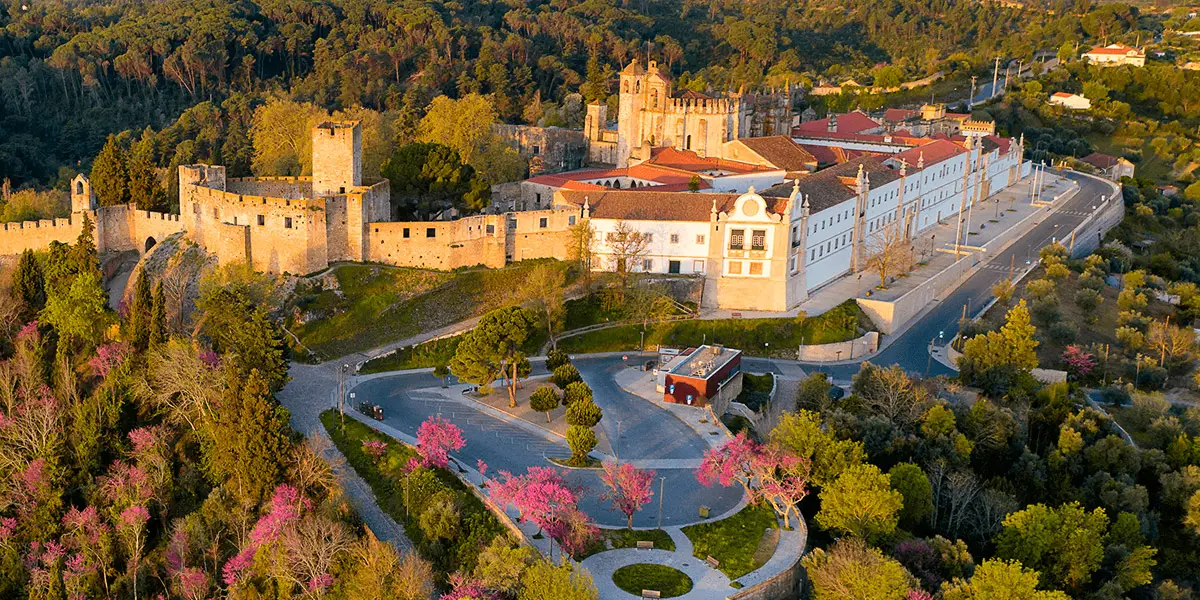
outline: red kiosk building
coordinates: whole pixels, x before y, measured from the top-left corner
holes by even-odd
[[[664,402],[700,406],[706,406],[718,393],[731,394],[736,397],[742,388],[741,351],[718,346],[703,345],[698,348],[685,350],[668,368],[663,384]]]

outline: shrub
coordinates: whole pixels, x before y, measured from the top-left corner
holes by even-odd
[[[549,371],[553,372],[559,367],[570,364],[570,359],[568,354],[562,350],[554,349],[547,354],[546,361],[546,366]]]
[[[1136,328],[1129,326],[1121,326],[1114,331],[1119,344],[1124,347],[1127,351],[1137,351],[1143,347],[1145,341],[1144,334]]]
[[[1033,303],[1030,311],[1034,321],[1043,326],[1048,326],[1056,323],[1060,320],[1061,316],[1058,306],[1057,301],[1051,298],[1037,300]]]
[[[455,496],[451,491],[445,490],[430,498],[425,508],[419,516],[419,527],[428,539],[442,539],[453,540],[458,534],[459,523],[461,519]]]
[[[593,427],[599,423],[603,416],[602,409],[589,398],[587,401],[574,402],[567,407],[566,418],[568,424],[574,426],[580,426],[589,428]]]
[[[1075,340],[1077,333],[1075,328],[1064,322],[1057,321],[1052,323],[1048,329],[1048,333],[1049,339],[1059,344],[1067,344]]]
[[[545,412],[548,424],[551,421],[549,412],[555,409],[559,404],[559,398],[553,387],[544,385],[539,387],[531,394],[530,401],[530,406],[534,411]]]
[[[1135,291],[1128,287],[1119,293],[1117,301],[1120,309],[1124,311],[1140,311],[1146,307],[1148,303],[1147,296],[1143,293]]]
[[[1130,310],[1128,311],[1122,311],[1118,313],[1117,324],[1120,327],[1126,326],[1134,328],[1140,331],[1144,331],[1149,324],[1149,319],[1143,314],[1137,311]]]
[[[1092,316],[1091,313],[1102,303],[1102,298],[1098,291],[1091,289],[1081,289],[1077,291],[1074,299],[1076,304],[1085,314],[1085,316]]]
[[[565,389],[570,383],[583,381],[576,367],[570,364],[564,364],[553,370],[552,375],[552,381],[559,389]]]
[[[584,381],[578,381],[570,383],[566,387],[562,399],[563,406],[568,406],[582,400],[592,401],[593,393],[590,387]]]
[[[435,497],[448,490],[431,468],[416,468],[407,475],[407,483],[400,483],[400,488],[407,497],[409,511],[414,514],[422,514]]]
[[[1047,279],[1040,279],[1029,282],[1026,286],[1026,290],[1033,299],[1041,299],[1049,297],[1054,294],[1056,287],[1055,283],[1051,280]]]
[[[1100,390],[1099,394],[1102,401],[1113,406],[1122,406],[1130,404],[1131,400],[1130,394],[1122,387],[1111,386]]]
[[[594,448],[598,442],[595,434],[591,428],[576,425],[572,425],[567,430],[566,436],[569,445],[572,451],[572,455],[568,462],[573,466],[584,466],[587,462],[587,455]]]
[[[1046,277],[1054,281],[1059,282],[1063,281],[1069,276],[1070,272],[1069,268],[1064,263],[1050,263],[1045,268]]]
[[[1067,248],[1060,243],[1056,242],[1046,246],[1039,250],[1039,257],[1044,263],[1058,262],[1062,262],[1066,260],[1067,256]]]

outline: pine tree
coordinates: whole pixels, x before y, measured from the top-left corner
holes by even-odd
[[[20,319],[23,324],[36,318],[37,313],[45,306],[46,299],[44,274],[41,265],[31,250],[27,250],[22,253],[17,266],[10,292],[13,298],[21,307]]]
[[[144,267],[139,271],[135,285],[133,298],[126,321],[127,329],[126,336],[138,350],[143,350],[149,345],[152,301],[151,289],[148,274]]]
[[[152,347],[156,347],[166,342],[168,338],[165,291],[164,290],[163,282],[159,280],[154,287],[150,320],[150,329],[149,342]]]
[[[115,137],[110,135],[101,151],[97,156],[93,164],[90,178],[98,200],[101,205],[106,206],[125,204],[130,201],[128,161],[125,150],[117,141]]]
[[[135,202],[139,210],[166,211],[166,193],[160,183],[154,166],[152,141],[147,133],[135,146],[128,163],[128,187],[130,199]]]
[[[82,227],[74,245],[69,249],[68,267],[72,273],[78,274],[90,271],[99,271],[99,260],[94,238],[95,226],[88,215],[84,212]]]
[[[241,375],[232,369],[221,411],[210,426],[202,449],[204,466],[213,483],[224,483],[245,502],[256,503],[265,497],[283,477],[290,454],[291,445],[287,435],[286,411],[282,411],[270,391],[266,380],[257,369],[251,369],[240,382]]]

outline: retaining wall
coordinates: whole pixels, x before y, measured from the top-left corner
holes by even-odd
[[[842,342],[818,345],[805,345],[800,347],[798,353],[798,360],[808,362],[835,362],[841,360],[850,360],[876,351],[879,346],[879,332],[868,332],[859,338]]]
[[[800,552],[794,563],[770,578],[756,585],[745,588],[733,594],[727,596],[727,600],[791,600],[800,597],[805,576],[804,570],[799,563],[805,553]],[[802,516],[798,521],[798,527],[802,533],[802,538],[807,546],[808,533],[806,521]]]

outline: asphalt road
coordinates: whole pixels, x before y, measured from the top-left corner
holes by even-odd
[[[439,414],[461,428],[467,443],[462,451],[453,455],[456,460],[472,466],[480,459],[487,463],[489,474],[502,470],[523,474],[529,466],[556,466],[547,459],[568,457],[571,453],[565,441],[551,441],[475,409],[470,405],[423,390],[437,384],[427,372],[383,377],[365,381],[353,388],[357,398],[377,403],[384,408],[385,423],[414,437],[419,424],[430,416]],[[593,390],[596,402],[605,410],[600,426],[614,443],[622,459],[699,459],[707,447],[700,435],[669,412],[623,390],[614,384],[611,376],[626,365],[619,357],[581,358],[574,363]],[[634,525],[640,527],[657,526],[659,488],[664,489],[662,523],[666,526],[683,525],[698,521],[698,507],[709,506],[715,516],[735,507],[741,498],[741,488],[704,487],[697,482],[692,468],[657,468],[653,501],[635,516]],[[625,517],[599,498],[604,489],[595,470],[569,470],[566,477],[571,484],[582,488],[580,507],[600,525],[625,526]],[[546,373],[542,363],[535,363],[534,375]],[[616,442],[617,420],[621,422],[621,440]]]
[[[882,365],[899,365],[909,372],[924,375],[927,369],[930,376],[954,374],[951,370],[935,360],[930,360],[929,345],[931,340],[940,345],[948,342],[958,333],[958,323],[966,306],[968,315],[972,315],[993,298],[991,289],[994,284],[1007,278],[1010,264],[1015,264],[1014,277],[1035,260],[1041,248],[1066,235],[1081,223],[1099,202],[1101,197],[1111,192],[1107,184],[1070,172],[1060,174],[1080,183],[1080,191],[1062,207],[1051,214],[1003,251],[983,260],[987,263],[909,328],[878,355],[869,359],[872,363]],[[805,370],[826,372],[838,381],[849,380],[859,369],[859,364],[824,365],[812,363],[800,363]],[[775,368],[762,359],[746,359],[747,370],[757,371],[761,366]]]

